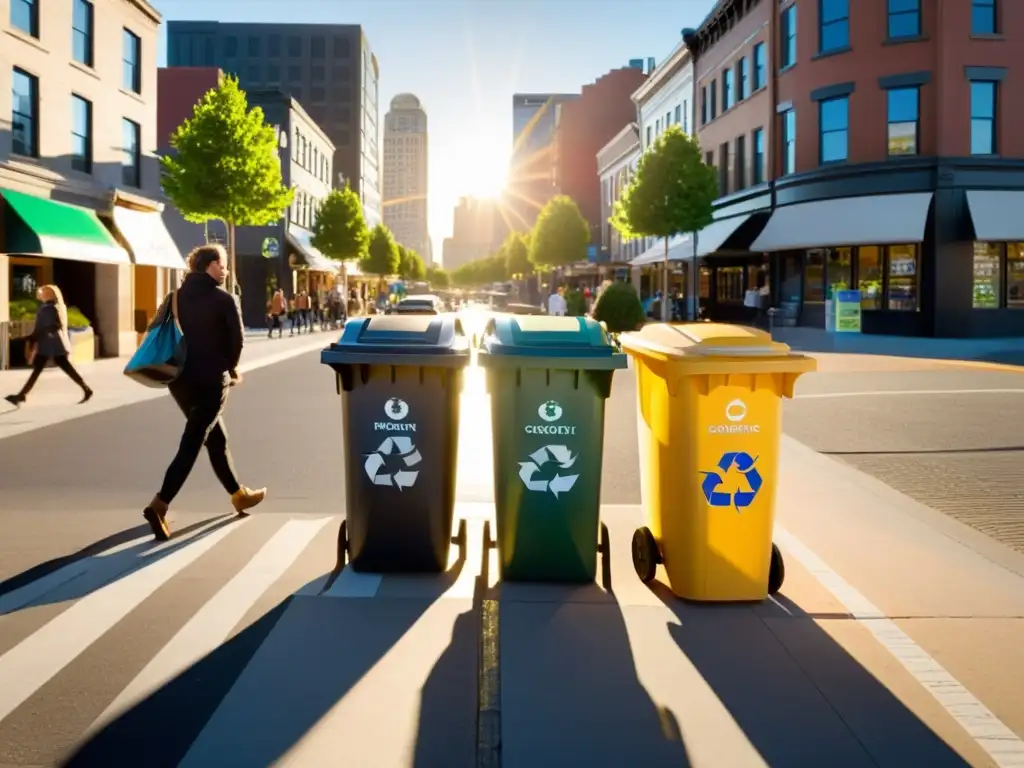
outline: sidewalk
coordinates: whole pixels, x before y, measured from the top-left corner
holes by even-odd
[[[96,393],[88,404],[79,405],[80,391],[59,369],[50,367],[45,370],[32,392],[29,401],[16,409],[0,399],[0,440],[9,437],[73,419],[164,396],[168,390],[147,388],[123,375],[126,357],[100,360],[78,366],[82,375]],[[247,332],[239,372],[244,373],[322,349],[336,339],[336,332],[323,332],[271,340],[262,332]],[[0,397],[17,392],[29,374],[26,369],[0,371]]]

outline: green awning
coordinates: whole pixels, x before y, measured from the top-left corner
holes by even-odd
[[[76,206],[8,190],[0,190],[0,194],[6,202],[5,220],[6,242],[4,252],[15,254],[27,254],[90,263],[131,264],[128,253],[121,247],[93,211]]]

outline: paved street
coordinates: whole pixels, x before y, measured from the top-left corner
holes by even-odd
[[[955,766],[1024,766],[1024,589],[1024,555],[959,522],[956,500],[918,502],[869,475],[890,481],[855,457],[816,453],[1015,446],[1006,417],[1019,394],[897,395],[838,394],[881,390],[1024,389],[1024,376],[936,364],[929,370],[900,370],[901,365],[828,360],[799,386],[802,398],[786,406],[776,540],[786,555],[787,579],[779,598],[754,606],[684,605],[659,584],[649,590],[633,574],[628,541],[641,521],[633,371],[617,373],[607,416],[601,514],[612,533],[612,593],[599,587],[498,583],[496,555],[484,559],[481,539],[493,498],[488,401],[479,370],[470,370],[463,397],[456,515],[468,521],[469,549],[442,577],[376,576],[335,569],[337,528],[345,512],[340,413],[331,375],[311,352],[251,370],[230,399],[226,420],[243,482],[269,485],[270,495],[254,517],[237,521],[204,460],[173,507],[174,540],[153,544],[139,518],[177,441],[182,418],[165,396],[0,438],[0,766],[264,766],[474,766],[478,743],[498,743],[504,768],[560,766]],[[932,422],[952,411],[960,427]]]

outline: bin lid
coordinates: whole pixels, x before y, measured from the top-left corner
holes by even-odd
[[[381,315],[353,318],[346,322],[339,340],[321,352],[321,362],[328,365],[360,363],[374,363],[402,365],[445,364],[440,361],[447,358],[469,361],[469,341],[457,316],[448,315]],[[436,359],[436,363],[423,363],[426,358]]]
[[[623,348],[630,352],[649,353],[673,357],[776,358],[794,356],[787,344],[773,340],[769,333],[755,328],[730,324],[704,323],[672,324],[653,323],[645,326],[639,331],[622,334],[619,338]]]
[[[615,351],[603,326],[591,318],[579,317],[513,315],[499,315],[490,319],[482,335],[480,362],[487,366],[487,358],[520,358],[527,357],[544,358],[560,367],[567,366],[583,368],[621,368],[626,366],[625,356]]]

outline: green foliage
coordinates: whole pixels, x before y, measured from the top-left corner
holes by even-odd
[[[527,237],[524,233],[511,232],[502,245],[500,250],[505,260],[506,271],[510,277],[527,277],[533,272],[533,265],[529,257],[529,247]]]
[[[712,223],[713,217],[713,203],[718,195],[718,184],[715,169],[704,163],[696,139],[685,134],[679,127],[674,125],[661,134],[639,161],[636,176],[615,204],[610,222],[625,238],[648,237],[668,238],[678,234],[696,232]]]
[[[451,281],[453,285],[463,288],[474,288],[486,285],[491,283],[505,281],[508,277],[506,263],[503,255],[500,251],[490,256],[462,265],[451,274]]]
[[[277,222],[292,202],[294,191],[283,186],[275,130],[264,122],[263,112],[259,107],[249,110],[244,92],[240,90],[236,79],[225,75],[217,87],[208,91],[196,105],[192,116],[176,129],[171,138],[171,145],[175,153],[161,157],[164,191],[188,221],[200,223],[217,218],[231,225],[268,225]]]
[[[391,232],[384,224],[381,223],[374,227],[370,234],[368,250],[366,255],[360,262],[360,268],[364,273],[385,277],[395,275],[399,268],[399,254],[398,247]]]
[[[425,269],[425,278],[432,290],[443,290],[449,288],[451,283],[450,277],[446,270],[436,265],[431,265]]]
[[[624,282],[615,282],[605,288],[602,292],[596,303],[594,314],[595,319],[604,323],[609,332],[614,333],[633,331],[645,321],[642,304],[638,295],[632,284]]]
[[[39,301],[33,298],[23,298],[21,299],[11,300],[9,306],[9,314],[11,322],[25,322],[33,320],[37,312],[40,305]]]
[[[547,202],[539,215],[529,240],[529,259],[537,268],[549,268],[571,264],[586,260],[590,236],[589,225],[580,212],[575,202],[569,196],[557,195]]]
[[[76,307],[71,306],[67,308],[67,323],[69,328],[74,329],[82,329],[90,327],[91,324],[88,318]]]
[[[584,317],[587,313],[587,306],[586,299],[582,291],[578,290],[572,290],[567,293],[565,298],[566,300],[567,316]]]
[[[399,263],[398,274],[405,280],[412,281],[423,280],[426,274],[426,267],[421,256],[414,250],[408,249],[399,244]]]
[[[346,183],[343,189],[333,189],[322,202],[313,227],[312,245],[329,258],[343,262],[361,259],[366,255],[370,237],[363,214],[362,205],[356,193]]]

